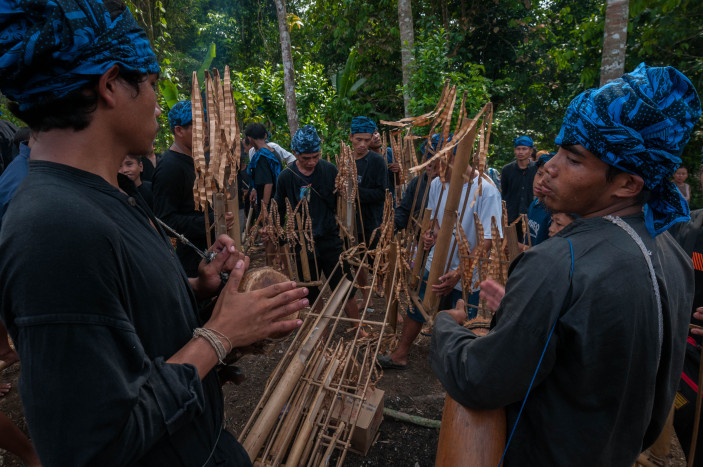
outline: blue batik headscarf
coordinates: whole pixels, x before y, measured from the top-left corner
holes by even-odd
[[[541,155],[538,159],[536,164],[538,168],[543,166],[552,159],[555,155],[555,153],[549,153]]]
[[[270,167],[273,173],[274,186],[279,174],[282,170],[281,162],[275,154],[269,150],[265,148],[261,148],[254,153],[250,160],[246,170],[248,175],[252,178],[252,186],[253,184],[253,172],[255,171],[256,167],[259,162],[261,157],[269,159],[270,163]]]
[[[169,125],[172,131],[177,126],[186,126],[192,123],[192,105],[190,100],[185,100],[179,102],[173,106],[169,112],[168,117]]]
[[[534,147],[534,143],[532,139],[528,136],[525,135],[514,138],[514,147],[521,146]]]
[[[314,126],[309,124],[300,129],[298,129],[291,142],[291,149],[298,154],[310,154],[320,152],[320,145],[321,141]]]
[[[37,104],[64,97],[71,92],[79,89],[116,64],[123,70],[146,74],[158,73],[160,69],[147,37],[127,8],[113,21],[103,2],[97,0],[18,0],[0,2],[0,89],[5,95],[19,104],[21,110],[26,110]]]
[[[367,117],[363,116],[357,116],[352,119],[351,128],[351,134],[363,133],[367,133],[372,134],[377,130],[377,127],[373,120]]]
[[[626,172],[643,177],[645,188],[652,192],[644,208],[645,222],[652,237],[662,233],[675,223],[689,219],[689,208],[687,202],[669,179],[681,162],[680,156],[701,113],[700,101],[692,83],[680,72],[672,67],[649,67],[642,63],[632,72],[598,89],[588,90],[576,97],[569,105],[560,132],[554,142],[559,146],[581,145],[608,164]]]
[[[427,160],[434,156],[439,149],[444,146],[444,141],[442,135],[439,133],[434,133],[430,139],[430,148],[427,148],[427,140],[424,141],[420,147],[420,151]],[[452,141],[453,133],[448,133],[447,143]],[[454,149],[454,153],[456,153],[456,146]]]

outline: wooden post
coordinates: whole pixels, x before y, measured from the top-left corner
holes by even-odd
[[[215,193],[213,203],[214,214],[214,218],[215,238],[222,234],[227,234],[228,232],[226,224],[226,197],[224,193]]]
[[[466,408],[447,395],[445,401],[435,463],[435,467],[452,466],[475,467],[498,466],[505,448],[506,438],[506,423],[505,412],[503,408],[494,410],[474,410]]]
[[[229,231],[229,235],[234,241],[236,247],[238,251],[242,251],[242,244],[240,227],[239,208],[239,199],[235,196],[227,201],[227,210],[233,213],[234,219],[233,227]]]
[[[301,346],[294,357],[274,390],[255,423],[242,443],[251,460],[255,460],[267,437],[277,420],[281,412],[304,370],[306,362],[316,344],[322,336],[334,312],[341,307],[352,284],[348,279],[343,278],[326,304],[316,324],[303,341]]]
[[[454,233],[454,227],[456,223],[458,209],[464,183],[464,174],[467,169],[476,135],[476,124],[474,124],[467,135],[459,144],[452,169],[450,182],[441,226],[439,234],[434,247],[434,253],[423,301],[423,308],[432,316],[437,313],[439,299],[430,286],[437,283],[439,277],[444,274],[447,257]]]
[[[409,289],[415,289],[420,281],[420,276],[423,272],[424,260],[426,256],[427,252],[424,251],[424,246],[422,242],[422,235],[429,229],[431,220],[431,209],[426,209],[425,208],[420,231],[420,238],[417,244],[417,249],[413,266],[412,274],[410,280]]]
[[[398,303],[394,296],[394,280],[387,280],[384,292],[388,305],[388,322],[395,333],[397,326]],[[388,255],[389,267],[389,273],[393,279],[395,277],[395,271],[397,267],[398,246],[397,241],[393,240],[391,243],[390,250]]]
[[[300,262],[303,276],[303,280],[307,283],[311,282],[311,275],[310,271],[308,258],[307,253],[306,242],[303,230],[302,218],[298,211],[295,216],[296,218],[296,223],[298,230],[299,237],[299,241],[301,248],[300,255]]]

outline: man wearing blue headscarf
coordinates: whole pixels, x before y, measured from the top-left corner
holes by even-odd
[[[358,242],[366,242],[368,249],[375,249],[379,235],[372,242],[373,231],[379,227],[382,221],[386,190],[388,186],[387,164],[383,156],[369,149],[375,131],[377,127],[373,120],[364,116],[357,116],[352,119],[350,136],[357,172],[359,206],[357,211],[356,222],[356,235]],[[359,284],[362,288],[363,298],[364,303],[368,302],[370,290],[367,286],[367,269],[362,269],[359,275]]]
[[[173,137],[173,143],[163,154],[160,162],[156,167],[152,180],[154,212],[159,218],[202,250],[207,249],[207,234],[205,227],[203,210],[196,210],[193,192],[196,174],[192,151],[192,105],[190,100],[183,100],[173,105],[168,115],[169,126]],[[191,277],[197,275],[201,257],[189,246],[179,243],[176,246],[176,253],[188,276]],[[228,229],[233,225],[234,215],[228,211],[225,215]],[[209,209],[210,225],[214,224],[214,213]]]
[[[504,166],[501,172],[500,180],[501,182],[501,194],[502,198],[506,203],[508,222],[512,223],[522,214],[527,214],[530,204],[533,199],[533,180],[537,170],[537,166],[530,158],[535,144],[529,136],[524,135],[514,138],[514,148],[515,160]],[[521,238],[519,231],[518,238]]]
[[[275,199],[278,205],[280,221],[284,223],[286,212],[286,198],[295,209],[304,198],[307,202],[311,221],[315,253],[301,251],[300,246],[296,248],[296,255],[306,254],[310,265],[311,281],[321,280],[317,273],[324,273],[333,291],[344,275],[350,271],[349,264],[344,264],[345,272],[340,268],[335,268],[345,248],[339,234],[336,218],[337,198],[335,182],[338,171],[334,164],[321,159],[321,141],[314,126],[309,124],[296,131],[290,145],[295,154],[297,160],[289,165],[278,176]],[[359,319],[358,307],[355,300],[348,300],[345,306],[345,311],[350,318]],[[309,300],[313,304],[320,293],[320,287],[309,287]],[[302,278],[301,262],[297,261],[298,277]],[[317,265],[321,271],[316,271],[313,265]],[[323,302],[319,302],[318,306],[320,311]]]
[[[580,217],[547,241],[526,251],[513,262],[504,291],[492,280],[481,283],[482,294],[490,307],[497,308],[490,334],[479,339],[455,321],[463,314],[463,305],[437,315],[430,352],[431,366],[453,399],[471,408],[505,408],[507,421],[506,465],[631,466],[639,454],[654,442],[667,420],[681,372],[693,294],[692,263],[666,230],[671,224],[689,218],[687,205],[669,179],[681,161],[680,155],[701,113],[700,102],[691,82],[673,67],[654,68],[643,64],[608,85],[582,93],[570,103],[556,142],[561,148],[545,166],[544,202],[552,211],[574,213]]]
[[[294,290],[294,283],[241,295],[236,291],[249,260],[236,251],[232,240],[223,235],[212,246],[217,255],[208,265],[202,261],[196,278],[188,278],[175,256],[169,240],[132,182],[117,171],[126,154],[150,154],[160,112],[155,92],[159,68],[145,33],[122,2],[91,0],[32,0],[3,3],[0,19],[0,91],[13,101],[11,110],[28,124],[35,136],[27,175],[8,208],[0,235],[0,314],[15,344],[22,366],[19,388],[30,434],[43,465],[174,466],[252,465],[242,446],[225,430],[222,393],[214,368],[228,350],[301,325],[301,321],[273,321],[306,305],[304,289]],[[214,296],[221,288],[220,272],[231,272],[209,321],[202,323],[196,301]]]

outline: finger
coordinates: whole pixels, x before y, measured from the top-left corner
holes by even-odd
[[[693,328],[690,332],[695,335],[703,336],[703,329]]]
[[[236,248],[234,240],[226,234],[222,234],[217,237],[215,242],[209,251],[214,251],[218,252],[227,251],[230,253],[236,251]]]
[[[456,304],[455,309],[457,310],[464,311],[465,307],[465,303],[463,299],[459,299]]]
[[[291,332],[301,326],[303,322],[299,319],[292,320],[287,320],[279,321],[272,323],[269,327],[269,336],[276,335],[285,335]]]
[[[303,298],[277,307],[273,307],[265,310],[265,320],[275,321],[289,316],[296,313],[305,308],[309,306],[309,302],[307,298]]]
[[[245,256],[237,261],[230,272],[230,276],[225,287],[229,290],[237,291],[242,278],[249,266],[249,257]]]

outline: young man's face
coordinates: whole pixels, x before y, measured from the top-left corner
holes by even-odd
[[[157,118],[161,114],[161,110],[157,103],[155,87],[159,75],[151,74],[146,76],[139,84],[139,91],[136,95],[133,87],[126,82],[122,81],[125,91],[129,93],[132,98],[129,107],[121,118],[126,126],[124,130],[124,141],[129,141],[128,153],[139,156],[150,154],[153,148],[153,143],[158,130],[158,123]]]
[[[371,143],[370,143],[369,147],[372,148],[380,148],[382,144],[382,139],[380,133],[376,130],[372,135]]]
[[[357,133],[351,135],[352,148],[356,158],[360,158],[365,156],[369,151],[369,146],[371,142],[372,137],[372,133]]]
[[[589,214],[600,211],[611,205],[614,188],[612,183],[606,180],[607,164],[580,145],[561,147],[555,156],[544,166],[545,172],[542,184],[542,201],[552,212],[567,212],[576,214],[580,217],[589,217]]]
[[[118,172],[126,176],[131,180],[136,183],[140,179],[140,175],[143,170],[143,166],[142,162],[137,158],[129,155],[124,158]]]
[[[532,148],[527,146],[516,146],[514,149],[514,153],[517,160],[520,161],[528,160],[529,159],[532,152]]]
[[[543,193],[542,190],[542,185],[545,173],[544,165],[538,168],[533,181],[533,195],[536,197],[541,198]]]
[[[319,161],[320,155],[320,151],[315,153],[305,153],[296,155],[297,160],[297,164],[299,168],[306,172],[310,172],[314,170]]]

